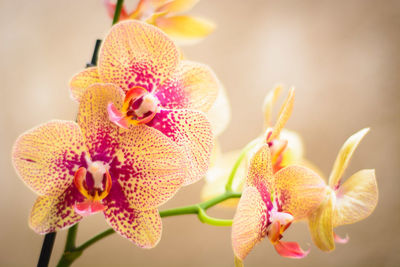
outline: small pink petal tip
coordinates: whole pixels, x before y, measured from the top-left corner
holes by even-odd
[[[336,243],[342,244],[346,244],[349,240],[349,237],[346,233],[346,237],[344,238],[341,237],[335,233],[334,234],[334,239]]]
[[[99,202],[97,201],[85,200],[85,201],[78,203],[75,204],[74,207],[75,212],[82,216],[88,216],[93,214],[104,210],[105,208],[105,206]]]
[[[274,245],[275,249],[279,255],[289,258],[294,258],[298,259],[306,257],[310,251],[310,250],[305,251],[301,249],[301,248],[298,243],[294,242],[284,242],[280,241]]]
[[[107,110],[109,117],[110,121],[123,128],[127,129],[129,125],[127,120],[125,116],[117,109],[113,103],[109,103],[107,106]]]

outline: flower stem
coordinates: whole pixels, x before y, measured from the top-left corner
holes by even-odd
[[[233,198],[240,198],[242,193],[226,192],[225,193],[207,201],[198,204],[192,205],[160,211],[160,217],[167,217],[183,215],[190,214],[197,214],[199,219],[201,222],[216,226],[232,226],[232,220],[229,220],[214,218],[206,214],[206,210],[228,199]],[[115,232],[112,228],[110,228],[104,231],[77,247],[75,245],[76,236],[78,227],[77,223],[68,230],[68,234],[65,249],[63,254],[57,266],[58,267],[66,267],[71,265],[83,252],[86,249],[90,246]]]
[[[50,258],[52,251],[56,235],[56,232],[52,232],[45,235],[41,251],[37,266],[43,267],[41,266],[47,267],[49,263]]]
[[[241,163],[247,154],[251,149],[255,147],[255,146],[258,142],[258,140],[256,139],[249,143],[241,152],[232,169],[228,178],[228,180],[225,187],[226,192],[232,192],[233,190],[232,186],[235,175]]]
[[[125,1],[121,0],[118,0],[116,6],[116,8],[114,14],[112,25],[116,24],[119,20],[121,11],[122,10],[123,2]]]

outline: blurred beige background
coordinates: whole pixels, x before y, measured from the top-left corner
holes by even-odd
[[[311,253],[304,260],[292,260],[279,257],[267,240],[259,244],[246,260],[246,266],[400,266],[400,186],[399,167],[400,33],[400,1],[324,1],[202,0],[191,12],[214,20],[218,26],[217,30],[200,44],[183,48],[188,58],[208,64],[213,68],[227,89],[233,110],[231,123],[221,138],[223,151],[240,148],[260,133],[262,126],[261,104],[266,93],[277,82],[296,86],[297,92],[294,113],[287,126],[301,133],[304,139],[307,156],[328,174],[339,149],[347,137],[364,127],[370,126],[371,130],[355,154],[347,175],[363,168],[376,168],[380,197],[379,203],[373,215],[359,223],[339,228],[338,234],[350,234],[348,245],[338,245],[335,251],[328,254],[321,252],[312,244],[306,225],[300,224],[290,228],[285,236],[286,241],[299,241],[303,248],[311,247]],[[43,237],[30,230],[27,223],[28,214],[36,196],[17,177],[11,164],[10,153],[12,145],[18,135],[36,125],[55,118],[73,120],[77,111],[77,104],[70,100],[67,86],[68,80],[90,60],[95,39],[102,38],[109,29],[111,20],[107,16],[101,0],[79,1],[29,0],[11,1],[1,0],[0,5],[0,71],[1,75],[0,150],[1,177],[0,182],[0,266],[36,266]],[[187,216],[164,219],[163,238],[154,250],[142,250],[116,234],[89,248],[74,266],[233,266],[229,227],[221,228],[201,224],[195,216]],[[100,214],[84,220],[80,226],[78,244],[108,227]],[[180,191],[164,208],[197,203],[203,181]],[[63,249],[66,231],[60,231],[57,236],[51,266],[55,265]],[[210,211],[214,215],[230,218],[233,212],[217,209]]]

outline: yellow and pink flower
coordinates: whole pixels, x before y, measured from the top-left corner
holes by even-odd
[[[180,60],[178,49],[175,45],[163,32],[151,25],[138,21],[130,20],[115,25],[105,39],[99,53],[98,67],[89,68],[75,75],[70,82],[72,97],[79,101],[88,86],[99,83],[116,85],[109,90],[118,90],[124,93],[125,97],[122,105],[117,107],[116,103],[111,101],[107,107],[110,121],[126,129],[131,125],[142,125],[156,129],[164,134],[183,148],[192,165],[190,172],[184,182],[185,186],[203,178],[208,167],[213,137],[210,124],[206,115],[216,99],[221,86],[213,71],[205,65],[186,60]]]
[[[21,135],[14,145],[12,156],[17,173],[28,186],[39,195],[32,209],[29,221],[31,228],[36,232],[42,234],[69,227],[78,222],[85,216],[98,212],[103,212],[106,220],[115,231],[142,247],[150,248],[157,244],[161,235],[161,220],[157,207],[171,198],[182,185],[188,173],[188,164],[181,147],[175,144],[172,140],[156,129],[142,125],[124,129],[117,126],[108,119],[107,106],[110,101],[120,107],[123,103],[124,95],[123,91],[111,84],[104,85],[96,84],[89,87],[81,96],[77,122],[55,120],[41,125]]]
[[[317,247],[324,251],[332,251],[335,247],[335,242],[340,243],[347,243],[348,237],[342,238],[335,234],[333,229],[341,225],[354,223],[364,219],[370,215],[376,207],[378,200],[378,190],[374,169],[366,169],[359,171],[354,174],[343,183],[342,177],[346,169],[355,150],[363,138],[369,132],[369,127],[361,130],[349,137],[340,150],[335,162],[329,178],[327,189],[327,194],[322,204],[319,208],[309,219],[309,227],[313,240]]]
[[[190,44],[198,41],[210,34],[215,29],[215,25],[207,19],[179,14],[191,9],[200,0],[140,0],[136,7],[132,12],[128,12],[125,7],[122,8],[120,16],[120,20],[125,20],[129,19],[140,20],[160,28],[173,39],[181,44]],[[114,15],[116,4],[108,0],[104,0],[104,3],[111,19]]]
[[[232,232],[232,244],[235,257],[242,262],[256,244],[266,237],[270,240],[276,251],[282,256],[292,258],[301,258],[306,256],[308,252],[301,249],[298,243],[281,241],[284,232],[293,222],[306,219],[317,209],[324,199],[326,192],[325,184],[322,178],[313,171],[305,167],[294,165],[283,168],[274,174],[271,152],[268,145],[264,143],[254,155],[251,160],[246,180],[246,184],[244,189],[233,221]]]

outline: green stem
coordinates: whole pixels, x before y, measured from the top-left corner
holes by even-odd
[[[116,8],[114,14],[112,25],[116,24],[119,20],[121,11],[122,10],[123,2],[125,1],[121,0],[118,0],[116,6]]]
[[[198,217],[201,222],[212,225],[217,226],[231,226],[232,224],[232,220],[220,219],[211,217],[206,214],[205,210],[199,207],[198,212]]]
[[[225,193],[207,201],[198,204],[192,205],[160,211],[160,217],[167,217],[183,215],[190,214],[197,214],[201,222],[216,226],[232,226],[232,220],[229,220],[214,218],[206,214],[206,210],[228,199],[233,198],[240,198],[242,193],[226,192]],[[77,247],[75,245],[76,236],[77,232],[78,224],[76,224],[68,230],[68,234],[65,249],[63,254],[57,266],[58,267],[66,267],[71,265],[83,252],[86,249],[98,241],[116,232],[111,228],[104,231]]]
[[[65,247],[64,251],[69,251],[75,249],[76,237],[79,223],[77,223],[68,229],[68,233]]]
[[[226,192],[232,192],[233,190],[232,186],[235,175],[242,161],[250,150],[255,147],[255,146],[258,142],[258,140],[256,139],[249,143],[241,152],[232,169],[228,178],[228,180],[225,187]]]

